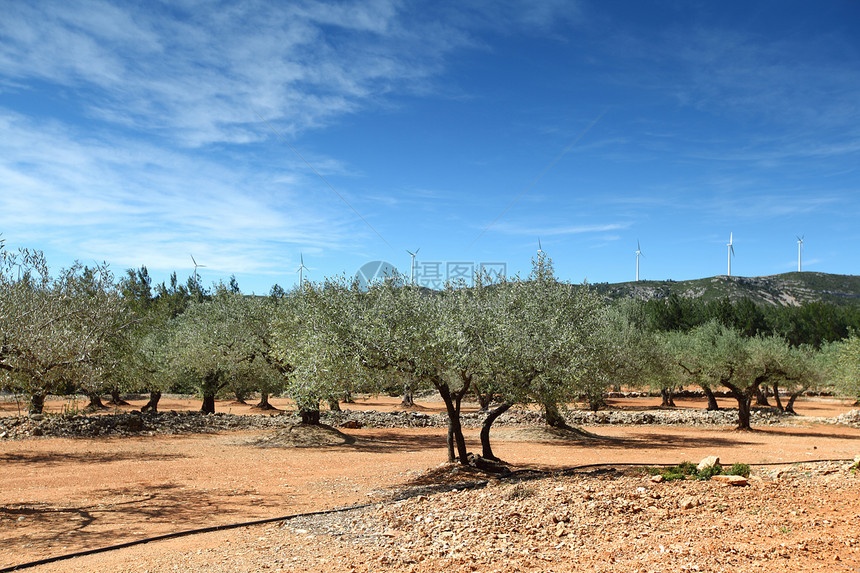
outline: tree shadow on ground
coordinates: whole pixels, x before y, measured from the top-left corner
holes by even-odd
[[[447,447],[446,434],[442,433],[431,435],[424,434],[420,435],[405,435],[395,430],[377,432],[372,436],[356,436],[356,440],[349,448],[353,450],[371,454],[376,453],[405,452],[411,451],[416,452],[428,450],[443,449]]]
[[[277,447],[281,448],[300,447],[324,447],[331,450],[356,451],[364,453],[418,452],[446,447],[446,433],[413,435],[402,433],[401,427],[389,430],[375,430],[372,435],[357,432],[343,431],[345,428],[329,428],[337,431],[347,439],[341,440],[337,443],[303,443],[298,445],[282,438],[278,433],[284,433],[280,430],[265,433],[262,437],[239,441],[237,445],[249,445],[259,447]]]
[[[283,507],[283,500],[259,498],[255,491],[228,489],[213,489],[196,491],[174,483],[153,484],[143,484],[138,488],[112,488],[91,492],[87,497],[97,502],[78,506],[72,502],[67,506],[43,504],[13,504],[0,506],[0,537],[7,546],[21,548],[18,552],[0,555],[0,567],[88,549],[103,547],[134,540],[178,531],[249,520],[278,514],[273,510]],[[135,524],[145,524],[145,529],[137,530]],[[247,498],[255,496],[253,503]]]
[[[25,464],[29,466],[50,466],[73,463],[106,463],[133,460],[142,462],[153,461],[165,461],[188,458],[190,456],[179,454],[166,454],[143,452],[63,452],[4,453],[0,455],[0,464]]]
[[[860,440],[860,432],[854,435],[838,434],[832,433],[826,429],[823,429],[819,432],[809,430],[803,431],[798,431],[793,428],[776,429],[768,428],[753,428],[753,433],[758,433],[772,435],[776,435],[795,438],[795,437],[810,438],[835,439],[848,440]]]
[[[528,442],[537,442],[545,446],[550,446],[568,449],[595,448],[601,449],[618,450],[628,449],[633,450],[649,449],[666,450],[703,447],[712,448],[721,448],[752,445],[757,442],[746,440],[741,438],[750,434],[739,432],[728,432],[723,436],[696,436],[667,434],[655,432],[643,433],[627,437],[605,436],[588,432],[586,436],[579,432],[572,433],[570,439],[565,439],[557,433],[549,431],[542,440],[539,433],[525,434],[519,439],[515,433],[506,439],[513,441]]]

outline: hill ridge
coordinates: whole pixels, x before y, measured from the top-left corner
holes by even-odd
[[[825,302],[840,305],[860,304],[860,276],[832,274],[813,271],[796,272],[750,277],[719,275],[705,278],[680,281],[669,280],[659,281],[642,280],[618,283],[597,283],[589,285],[600,294],[610,299],[631,298],[642,300],[665,299],[673,294],[683,298],[698,298],[709,301],[727,297],[731,300],[748,298],[761,305],[780,306],[798,306],[813,302]]]

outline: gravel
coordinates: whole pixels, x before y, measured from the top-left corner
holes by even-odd
[[[303,551],[292,551],[291,567],[311,566],[322,555],[337,554],[338,571],[391,571],[497,571],[514,570],[537,571],[772,571],[788,566],[791,570],[836,569],[840,561],[857,563],[860,553],[860,503],[856,494],[860,479],[845,463],[814,463],[758,471],[748,487],[734,487],[711,481],[652,482],[642,471],[599,471],[513,483],[496,481],[484,489],[455,491],[429,496],[420,496],[391,504],[285,522],[281,536],[268,538],[289,547],[302,546]],[[809,500],[844,499],[839,510]]]

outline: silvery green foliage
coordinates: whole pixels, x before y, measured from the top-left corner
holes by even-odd
[[[838,390],[845,395],[860,399],[860,337],[855,331],[847,339],[825,346],[822,350],[822,357],[823,367],[826,371]]]
[[[771,336],[744,337],[736,330],[712,321],[694,329],[689,334],[677,333],[667,333],[668,344],[679,370],[688,380],[709,388],[726,387],[738,402],[739,428],[748,430],[750,401],[756,390],[763,385],[771,386],[775,383],[793,394],[807,387],[817,384],[821,375],[820,364],[815,360],[813,350],[805,347],[793,348],[782,338]]]
[[[777,384],[779,388],[793,394],[817,387],[822,383],[823,370],[821,362],[817,357],[816,351],[808,345],[797,347],[790,346],[787,340],[779,336],[758,336],[747,339],[747,343],[754,379],[765,385]]]
[[[368,378],[361,367],[358,349],[359,334],[366,325],[363,295],[355,285],[347,284],[343,278],[317,283],[305,281],[301,288],[288,297],[281,298],[273,325],[273,355],[283,364],[289,365],[286,389],[300,411],[313,411],[318,409],[320,401],[363,387]]]
[[[605,331],[610,350],[607,354],[607,362],[605,367],[613,385],[621,386],[626,388],[649,387],[673,389],[680,385],[676,378],[664,376],[667,367],[671,368],[671,359],[664,343],[656,333],[650,332],[647,328],[647,318],[639,301],[628,299],[617,302],[607,309]]]
[[[38,396],[68,388],[97,391],[107,382],[118,366],[117,342],[131,321],[112,275],[105,264],[87,268],[77,263],[68,269],[62,269],[57,277],[52,278],[42,252],[23,249],[13,254],[0,247],[0,376],[5,387],[33,396]]]
[[[533,269],[528,280],[514,279],[500,285],[496,310],[497,332],[496,345],[498,372],[516,401],[530,400],[548,406],[563,405],[578,396],[585,396],[590,400],[599,399],[610,381],[612,353],[611,335],[607,330],[606,307],[598,296],[585,285],[572,285],[558,281],[554,275],[551,261],[540,252],[533,262]]]
[[[270,351],[270,328],[266,301],[218,288],[212,300],[190,304],[187,310],[170,321],[167,338],[168,362],[173,375],[193,375],[203,396],[211,396],[232,385],[249,385],[255,388],[271,391],[282,386],[283,377],[267,358],[266,354]]]
[[[387,371],[411,376],[420,383],[426,384],[441,380],[449,373],[450,357],[446,354],[450,338],[444,334],[443,305],[439,296],[416,287],[405,285],[398,278],[371,284],[365,296],[364,320],[362,327],[357,333],[364,366],[370,371]]]

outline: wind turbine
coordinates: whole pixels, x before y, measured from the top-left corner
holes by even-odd
[[[414,253],[408,250],[405,251],[411,256],[411,263],[410,284],[414,287],[414,276],[415,262],[415,258],[420,249],[421,248],[417,248]]]
[[[195,281],[199,283],[199,275],[197,271],[198,267],[203,268],[207,267],[205,266],[207,265],[201,265],[197,263],[193,256],[193,254],[189,255],[191,256],[194,266],[194,271]]]
[[[728,249],[728,276],[731,276],[731,260],[734,255],[733,244],[733,233],[730,233],[730,240],[727,245]]]
[[[539,255],[543,253],[542,248],[541,242],[539,238],[538,239],[539,247],[537,252],[538,254]]]
[[[798,250],[798,272],[801,272],[801,252],[803,241],[804,236],[798,236],[797,238]]]
[[[637,283],[640,279],[639,278],[639,263],[640,255],[644,257],[644,253],[642,253],[639,241],[637,239],[637,250],[635,251],[636,257],[636,279]]]
[[[300,265],[297,270],[296,272],[298,272],[300,276],[299,283],[300,290],[302,289],[303,285],[303,270],[307,269],[308,268],[304,265],[303,258],[303,253],[300,252]]]

